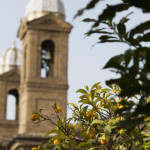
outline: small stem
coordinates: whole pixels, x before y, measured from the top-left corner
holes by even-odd
[[[60,130],[67,136],[68,135],[65,130],[65,133],[55,122],[46,115],[46,117],[45,117],[41,115],[39,116],[44,119],[36,123],[37,124],[44,121],[49,121],[50,123],[51,124],[52,124],[57,127],[60,129],[58,130]]]

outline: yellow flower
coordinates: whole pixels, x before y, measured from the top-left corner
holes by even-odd
[[[31,116],[30,120],[35,121],[39,119],[39,116],[36,114],[32,114],[32,118]]]
[[[95,133],[96,132],[96,128],[93,128],[93,132]]]
[[[100,141],[102,145],[106,145],[107,143],[107,139],[101,139]]]
[[[119,109],[123,109],[124,107],[125,106],[121,105],[120,104]]]
[[[54,140],[54,145],[60,144],[60,140],[59,139],[55,139],[57,140]]]
[[[93,112],[93,114],[97,112],[95,109]]]
[[[38,148],[36,147],[34,147],[30,150],[38,150]]]
[[[55,110],[57,112],[55,113],[60,113],[61,111],[61,107],[59,106],[57,106]]]
[[[97,135],[93,132],[94,133],[90,133],[89,137],[90,135],[90,139],[94,139],[96,136]]]
[[[73,124],[73,128],[76,128],[77,124]]]
[[[118,99],[117,106],[119,107],[120,106],[120,102],[122,102],[121,98],[119,101]]]
[[[100,92],[103,92],[104,90],[105,89],[100,89]]]
[[[89,135],[90,133],[90,131],[86,131],[86,135]]]
[[[126,108],[129,108],[129,105],[125,105]]]
[[[86,115],[87,118],[89,118],[93,117],[93,112],[91,111],[89,111]]]
[[[92,99],[90,95],[89,98],[90,102]]]
[[[121,121],[124,119],[121,117],[119,117],[118,120]]]
[[[148,124],[147,122],[147,127],[150,127],[150,121]]]

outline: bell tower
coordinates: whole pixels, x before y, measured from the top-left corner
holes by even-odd
[[[19,115],[19,134],[37,134],[44,133],[54,127],[49,124],[45,123],[41,123],[36,125],[31,122],[30,119],[32,111],[37,111],[41,108],[46,108],[48,113],[52,113],[52,104],[56,101],[62,109],[62,115],[65,116],[66,114],[67,92],[68,85],[67,80],[67,67],[68,45],[68,35],[71,30],[72,26],[65,21],[64,7],[61,0],[30,0],[28,5],[27,5],[25,17],[21,20],[21,24],[18,32],[18,36],[22,41],[22,49],[23,47],[22,56],[22,64],[20,84],[20,92]]]

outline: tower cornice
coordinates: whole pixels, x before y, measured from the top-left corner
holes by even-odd
[[[66,22],[62,19],[56,16],[52,13],[48,13],[48,14],[39,18],[35,19],[31,21],[28,21],[24,19],[22,19],[20,27],[18,31],[18,37],[21,39],[23,39],[25,34],[26,34],[27,31],[34,30],[47,30],[52,31],[63,32],[70,33],[70,32],[72,28],[72,26],[68,23]]]

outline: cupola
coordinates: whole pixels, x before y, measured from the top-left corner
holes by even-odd
[[[62,1],[60,0],[30,0],[26,8],[25,14],[25,18],[29,21],[30,21],[39,17],[41,17],[46,14],[50,12],[64,19],[65,17],[64,7]]]
[[[21,51],[16,48],[15,42],[14,42],[11,47],[4,51],[2,55],[0,57],[0,74],[4,73],[16,68],[20,68],[21,65],[21,61],[22,55]]]

